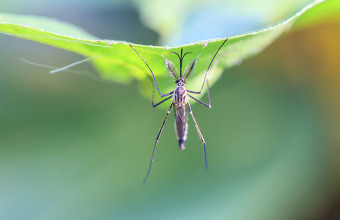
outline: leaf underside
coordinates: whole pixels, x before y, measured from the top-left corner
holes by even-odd
[[[108,40],[101,40],[70,24],[62,22],[52,19],[32,16],[14,15],[0,13],[0,32],[6,34],[42,43],[77,53],[87,57],[93,57],[91,61],[101,77],[105,80],[109,80],[124,83],[137,79],[142,83],[143,93],[149,95],[152,90],[152,83],[150,83],[150,71],[137,54],[131,48],[128,42]],[[224,70],[239,64],[245,59],[259,53],[285,32],[290,29],[296,21],[298,25],[294,26],[295,29],[308,26],[326,15],[330,7],[336,12],[340,11],[340,5],[335,1],[330,0],[328,1],[315,1],[309,4],[287,20],[273,26],[258,31],[237,36],[227,36],[229,39],[216,58],[209,75],[210,85],[215,82]],[[170,51],[179,52],[182,47],[185,52],[192,52],[187,54],[183,62],[184,67],[191,63],[199,55],[194,71],[187,80],[187,87],[193,90],[198,90],[203,80],[204,74],[213,56],[217,49],[225,39],[212,39],[174,47],[168,47],[152,46],[132,44],[137,51],[141,54],[154,72],[163,93],[171,91],[174,87],[174,83],[169,75],[164,62],[164,57],[173,62],[179,68],[179,61],[176,55]]]

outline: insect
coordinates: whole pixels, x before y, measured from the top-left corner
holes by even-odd
[[[196,65],[197,59],[194,59],[182,72],[182,66],[184,57],[191,52],[187,52],[183,54],[183,47],[179,55],[177,52],[170,52],[176,55],[179,59],[180,67],[179,77],[177,76],[174,64],[165,58],[165,63],[171,77],[176,78],[176,87],[174,91],[164,94],[162,94],[159,88],[155,75],[150,67],[145,60],[134,47],[130,43],[130,46],[138,55],[143,61],[150,71],[153,77],[153,85],[152,106],[153,108],[163,103],[171,98],[174,98],[167,112],[157,136],[154,147],[148,170],[144,180],[144,185],[149,177],[155,153],[159,138],[163,130],[164,126],[172,108],[174,108],[175,116],[175,129],[177,134],[177,138],[180,150],[185,150],[185,143],[187,136],[188,126],[187,122],[188,118],[187,111],[191,115],[197,131],[203,144],[204,149],[205,167],[208,170],[208,166],[206,150],[206,143],[199,128],[194,116],[189,101],[188,103],[189,98],[190,98],[205,106],[209,108],[211,107],[210,102],[209,86],[207,78],[207,75],[212,64],[216,56],[228,39],[227,37],[223,42],[218,49],[214,55],[206,71],[201,89],[198,91],[192,91],[185,88],[186,80]],[[206,80],[207,82],[207,88],[208,104],[190,95],[190,94],[201,94],[205,85]],[[156,84],[158,92],[161,97],[165,99],[155,104],[154,101],[154,88]]]

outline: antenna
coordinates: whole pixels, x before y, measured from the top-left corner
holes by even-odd
[[[180,61],[180,78],[182,78],[182,63],[184,62],[182,62],[185,56],[188,54],[192,53],[193,52],[188,52],[184,53],[184,56],[183,53],[183,48],[181,48],[181,55],[180,55],[176,52],[172,52],[174,51],[170,52],[173,53],[177,55]]]

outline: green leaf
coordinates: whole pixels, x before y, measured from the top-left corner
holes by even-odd
[[[150,83],[150,72],[138,55],[133,51],[127,42],[108,40],[101,40],[70,24],[47,18],[28,16],[5,14],[0,14],[0,32],[6,34],[35,41],[77,53],[87,57],[93,57],[91,61],[101,77],[106,80],[126,83],[134,79],[140,80],[143,93],[150,95],[152,88],[152,83]],[[225,70],[239,64],[245,59],[259,53],[285,32],[291,28],[295,21],[299,21],[300,27],[310,25],[314,21],[318,20],[325,15],[325,8],[332,8],[332,12],[340,10],[339,2],[330,0],[325,2],[319,1],[314,1],[306,6],[290,18],[278,24],[258,31],[237,36],[230,37],[226,44],[221,50],[215,61],[217,65],[213,65],[209,75],[210,85],[214,83],[222,73]],[[142,55],[156,75],[158,82],[163,93],[173,90],[175,84],[169,75],[165,66],[164,57],[173,62],[179,67],[178,57],[170,51],[179,52],[181,47],[186,52],[192,52],[185,57],[183,65],[184,67],[191,62],[199,55],[198,61],[193,73],[191,73],[187,81],[187,88],[194,90],[198,90],[203,80],[204,74],[214,54],[224,39],[214,39],[173,47],[148,46],[132,44],[136,50]]]

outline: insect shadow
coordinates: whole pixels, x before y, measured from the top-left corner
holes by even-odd
[[[191,52],[187,52],[183,54],[183,48],[181,48],[181,53],[179,54],[176,52],[170,52],[176,55],[179,59],[180,63],[180,71],[178,76],[175,65],[170,61],[165,58],[165,63],[171,77],[176,79],[176,87],[174,91],[164,94],[162,94],[159,88],[155,75],[150,67],[143,57],[139,53],[130,43],[130,46],[138,55],[143,61],[150,71],[153,77],[153,83],[152,106],[153,108],[163,103],[173,97],[173,100],[167,112],[157,136],[154,147],[148,170],[143,183],[145,184],[150,174],[151,169],[154,158],[155,153],[159,138],[163,130],[164,126],[172,108],[174,108],[175,116],[175,127],[180,150],[185,150],[185,142],[187,138],[188,125],[187,122],[187,112],[189,112],[194,122],[197,131],[203,144],[204,149],[205,167],[208,170],[208,166],[206,150],[206,143],[196,121],[194,116],[190,105],[188,101],[190,98],[205,106],[209,108],[211,107],[210,103],[209,84],[207,79],[207,75],[212,64],[216,56],[228,39],[227,37],[220,46],[214,55],[206,71],[202,85],[200,91],[195,91],[189,90],[185,88],[186,80],[196,65],[197,59],[194,59],[182,72],[182,66],[184,57]],[[201,94],[205,85],[205,82],[207,82],[207,88],[208,104],[190,95],[190,94]],[[154,95],[155,91],[154,86],[156,85],[158,92],[161,97],[165,99],[155,104]]]

